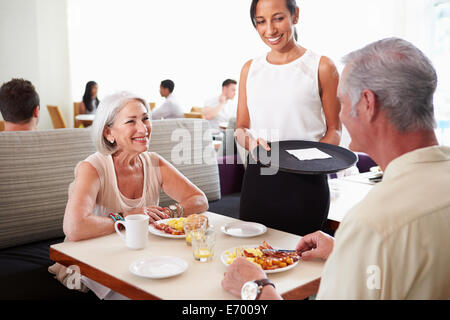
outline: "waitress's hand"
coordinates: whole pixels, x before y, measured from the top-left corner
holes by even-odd
[[[271,149],[266,140],[265,140],[261,138],[253,139],[251,138],[249,142],[249,151],[252,157],[255,161],[257,161],[254,151],[257,147],[259,145],[265,149],[266,151],[270,151]]]
[[[156,221],[164,219],[170,218],[165,209],[159,206],[146,206],[148,207],[138,208],[134,209],[123,214],[124,217],[134,214],[139,214],[148,215],[149,217],[149,224],[153,224]]]

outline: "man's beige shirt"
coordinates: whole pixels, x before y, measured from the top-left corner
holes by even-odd
[[[376,185],[366,197],[348,213],[336,233],[335,246],[325,265],[317,299],[450,299],[450,148],[435,146],[413,151],[394,159],[386,168],[382,182]]]

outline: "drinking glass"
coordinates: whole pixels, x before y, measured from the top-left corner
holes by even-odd
[[[200,215],[193,215],[186,217],[183,221],[183,226],[185,234],[186,243],[189,247],[191,244],[191,232],[194,231],[199,231],[204,230],[206,229],[208,224],[208,220],[206,216]]]
[[[212,260],[214,253],[214,249],[216,241],[216,233],[213,227],[194,231],[191,231],[191,240],[194,258],[196,261],[205,262]]]

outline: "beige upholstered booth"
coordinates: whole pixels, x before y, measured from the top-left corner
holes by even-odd
[[[0,248],[4,248],[63,236],[62,223],[68,196],[68,188],[74,177],[74,169],[77,163],[96,151],[90,138],[90,129],[62,129],[58,130],[17,132],[0,132],[0,219],[2,223],[2,231],[0,235]],[[195,119],[169,119],[152,121],[152,136],[150,144],[150,150],[158,153],[169,161],[204,192],[210,201],[220,199],[220,189],[218,167],[212,140],[205,132],[209,127],[206,121]],[[162,193],[159,204],[164,206],[173,201],[166,195]]]

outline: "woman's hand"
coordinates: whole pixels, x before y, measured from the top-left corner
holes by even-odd
[[[316,258],[326,260],[331,253],[333,249],[334,243],[334,238],[320,231],[315,232],[302,237],[296,248],[297,251],[301,257],[301,259],[307,261]]]
[[[156,221],[164,219],[171,218],[170,217],[165,209],[159,206],[146,206],[148,207],[138,208],[134,209],[123,214],[124,218],[125,217],[129,215],[138,214],[148,215],[149,217],[149,224],[153,224]]]
[[[255,150],[258,146],[259,145],[267,151],[270,151],[271,149],[266,140],[265,140],[261,138],[253,139],[255,138],[250,138],[249,145],[249,152],[254,160],[257,161],[257,158],[255,154],[254,153]]]

